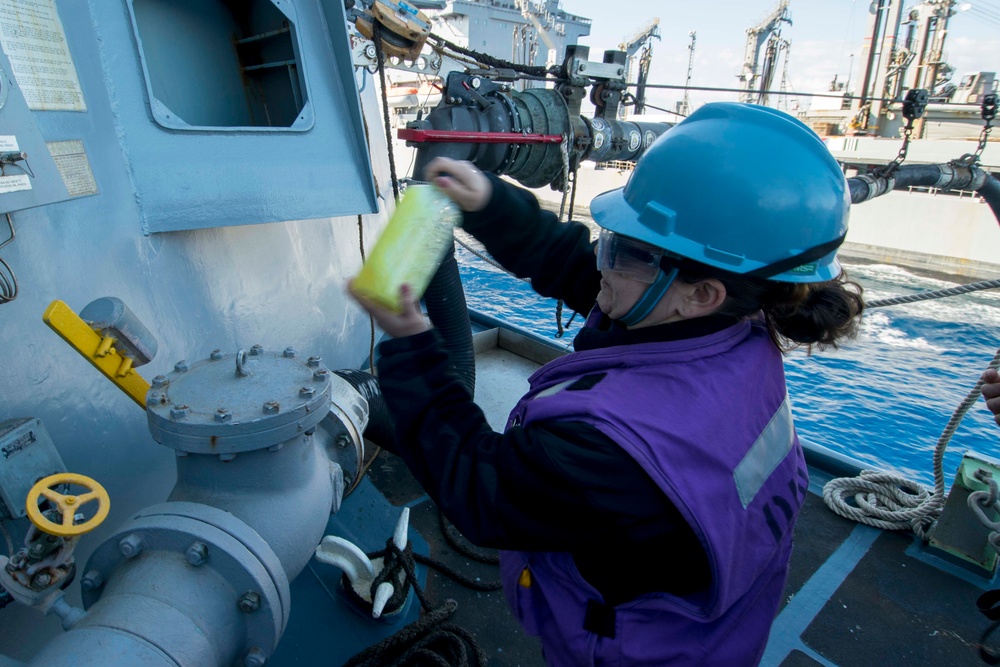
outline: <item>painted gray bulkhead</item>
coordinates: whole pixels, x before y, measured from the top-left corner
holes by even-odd
[[[358,117],[338,117],[333,97],[358,105],[355,81],[342,75],[351,68],[342,24],[325,17],[344,13],[341,2],[299,0],[294,3],[300,52],[311,100],[316,102],[313,128],[297,132],[255,131],[186,133],[163,128],[154,122],[126,0],[56,0],[86,103],[86,111],[32,111],[32,116],[45,142],[82,140],[99,193],[12,212],[17,237],[0,254],[17,275],[18,299],[0,306],[0,421],[23,417],[40,418],[70,471],[93,477],[109,491],[112,511],[101,527],[83,537],[75,557],[80,564],[135,511],[165,500],[175,481],[175,452],[153,442],[145,413],[42,323],[45,307],[58,298],[77,311],[100,296],[120,297],[158,338],[158,356],[138,371],[147,379],[170,372],[178,360],[206,358],[217,347],[232,353],[257,343],[272,351],[294,346],[303,355],[321,355],[329,368],[356,368],[367,359],[371,333],[368,317],[348,302],[344,283],[361,268],[361,241],[369,247],[385,222],[384,202],[372,195],[371,168],[380,193],[387,192],[385,145],[373,86],[363,92]],[[58,619],[18,605],[5,608],[0,629],[0,654],[27,661],[51,637],[61,632]],[[216,218],[220,226],[149,234],[144,222],[143,207],[161,216],[172,206],[174,214]],[[334,207],[355,206],[351,214],[282,222],[293,199]],[[271,166],[251,175],[238,168],[246,153]],[[373,156],[335,144],[347,137],[363,148],[367,136]],[[69,603],[80,605],[79,585],[73,584],[68,593]],[[261,206],[276,217],[258,217]],[[367,129],[357,122],[364,113]]]

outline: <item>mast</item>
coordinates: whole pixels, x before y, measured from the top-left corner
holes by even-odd
[[[688,47],[689,55],[687,73],[683,99],[679,113],[685,116],[690,113],[689,89],[692,79],[693,65],[696,41],[696,31],[689,32],[690,41]]]

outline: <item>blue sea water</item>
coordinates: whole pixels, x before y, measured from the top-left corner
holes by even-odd
[[[933,451],[953,412],[972,389],[1000,346],[1000,291],[983,291],[955,297],[875,309],[866,312],[860,336],[839,349],[812,353],[797,350],[786,357],[786,374],[798,432],[805,438],[856,459],[873,468],[896,472],[927,486],[933,486]],[[470,307],[556,341],[555,301],[536,296],[528,284],[488,264],[460,246],[457,256]],[[866,301],[929,290],[938,290],[960,284],[882,264],[847,264],[848,274],[864,286]],[[944,458],[944,471],[948,487],[965,450],[1000,458],[1000,430],[980,397],[958,427]],[[569,346],[583,321],[581,314],[567,328],[559,343]],[[563,316],[564,323],[571,317],[569,310]]]

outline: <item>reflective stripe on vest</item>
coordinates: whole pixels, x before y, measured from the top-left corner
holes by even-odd
[[[787,396],[753,445],[734,470],[733,475],[740,499],[745,510],[773,472],[788,454],[794,444],[794,431],[789,397]]]

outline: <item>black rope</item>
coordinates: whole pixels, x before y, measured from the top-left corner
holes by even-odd
[[[457,609],[457,602],[449,599],[441,606],[430,611],[395,634],[369,647],[346,662],[343,667],[398,667],[431,665],[441,667],[476,667],[488,664],[485,652],[477,645],[473,636],[465,629],[445,622]]]
[[[557,303],[555,316],[557,327],[557,331],[555,338],[560,339],[566,334],[566,328],[571,325],[577,314],[575,310],[568,321],[565,326],[562,321],[562,316],[564,308],[564,301],[560,299]],[[577,165],[573,169],[571,173],[572,177],[572,182],[567,220],[568,222],[573,220],[577,187]]]
[[[382,44],[382,26],[378,20],[373,19],[372,24],[374,45],[376,50],[377,70],[380,78],[382,105],[390,171],[394,200],[399,201],[399,187],[393,151],[393,145],[390,124],[391,124],[388,104],[387,89],[384,64],[385,60]]]
[[[515,64],[495,57],[488,54],[462,47],[432,33],[427,38],[451,50],[474,59],[481,64],[500,69],[509,69],[519,73],[545,78],[549,72],[545,66],[531,66]]]
[[[473,546],[445,517],[443,513],[439,512],[439,522],[442,533],[451,547],[463,555],[480,563],[493,564],[499,564],[499,559],[498,554],[481,550]]]
[[[394,592],[385,606],[386,610],[399,610],[405,602],[410,586],[414,591],[424,612],[423,616],[394,634],[360,652],[345,663],[344,667],[478,667],[487,665],[486,655],[470,632],[462,627],[445,622],[459,606],[456,601],[449,599],[440,607],[434,608],[419,585],[414,563],[427,565],[470,589],[480,591],[493,591],[503,587],[500,581],[487,582],[477,581],[462,574],[437,560],[414,553],[411,544],[401,551],[391,537],[386,543],[386,548],[367,555],[371,559],[383,558],[383,567],[372,582],[369,593],[373,600],[380,583],[388,582],[393,585]],[[484,556],[469,547],[468,552],[458,549],[463,554],[478,560]],[[444,518],[440,514],[442,530],[450,544],[453,537],[449,535]],[[350,588],[350,581],[344,581],[345,588]]]

